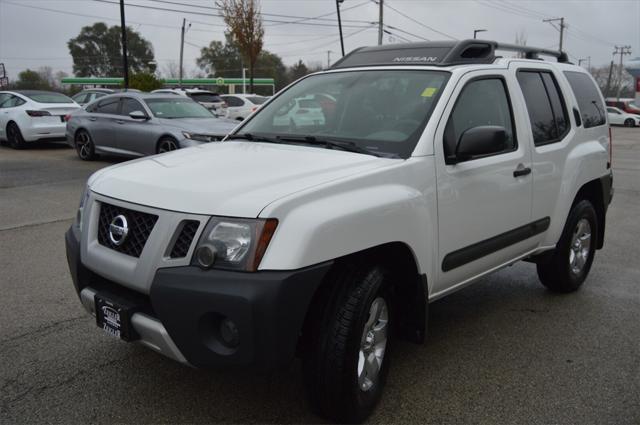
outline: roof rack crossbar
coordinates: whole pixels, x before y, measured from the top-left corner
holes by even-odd
[[[501,43],[496,43],[496,50],[502,50],[516,52],[520,52],[525,53],[525,57],[528,59],[538,59],[538,55],[542,55],[551,56],[557,58],[557,61],[561,63],[569,63],[567,52],[558,51],[547,49],[513,44]]]
[[[564,52],[533,47],[499,43],[495,41],[486,40],[466,39],[468,40],[450,41],[426,42],[387,45],[357,48],[336,62],[331,68],[335,68],[392,65],[419,65],[446,66],[472,64],[490,64],[496,60],[495,50],[504,50],[524,53],[527,59],[539,59],[538,55],[554,56],[559,62],[568,63],[568,55]]]

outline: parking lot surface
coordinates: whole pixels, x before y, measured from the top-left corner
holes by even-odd
[[[583,288],[573,295],[551,294],[538,282],[534,264],[520,263],[500,271],[459,292],[430,305],[428,342],[421,346],[401,342],[395,346],[388,383],[383,399],[369,423],[585,423],[640,424],[640,165],[640,129],[614,128],[614,198],[608,214],[605,249],[598,251],[591,273]],[[96,328],[94,320],[82,309],[72,285],[66,263],[63,234],[71,223],[86,179],[93,171],[121,160],[110,159],[87,163],[79,160],[74,151],[62,145],[39,145],[20,152],[0,146],[0,423],[252,423],[306,423],[323,421],[310,413],[304,396],[299,362],[280,373],[264,376],[238,371],[205,371],[190,369],[139,346],[114,340]]]

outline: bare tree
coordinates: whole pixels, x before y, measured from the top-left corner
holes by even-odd
[[[264,30],[260,13],[260,6],[258,0],[221,0],[217,5],[222,11],[223,17],[228,27],[233,40],[237,45],[244,59],[245,63],[249,63],[250,87],[250,92],[254,93],[254,75],[255,65],[263,46]]]
[[[622,86],[621,93],[621,97],[633,97],[634,89],[634,78],[623,68],[621,75],[623,80],[619,80],[619,65],[615,64],[610,69],[610,65],[606,65],[599,67],[594,67],[591,69],[591,73],[605,97],[613,96],[615,97],[619,87]],[[609,89],[609,93],[606,93],[607,83],[611,71],[611,79]]]
[[[168,61],[162,66],[161,71],[161,76],[165,78],[178,78],[179,74],[179,66],[177,61]]]

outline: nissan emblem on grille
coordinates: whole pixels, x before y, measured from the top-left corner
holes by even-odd
[[[126,217],[123,215],[119,215],[114,217],[110,224],[109,229],[109,239],[114,245],[119,246],[123,244],[129,232],[128,223]]]

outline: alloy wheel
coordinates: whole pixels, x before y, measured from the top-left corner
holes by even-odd
[[[371,390],[377,381],[383,362],[387,344],[389,325],[389,313],[385,299],[379,296],[372,302],[369,313],[369,318],[365,324],[361,340],[360,349],[358,355],[358,383],[360,390],[365,392]]]
[[[81,131],[76,135],[76,139],[75,141],[76,145],[76,149],[80,158],[84,160],[91,158],[92,146],[92,142],[90,137],[88,133]]]
[[[571,272],[575,275],[579,275],[582,271],[589,258],[591,243],[591,226],[588,220],[583,218],[578,221],[574,230],[570,247],[569,258],[569,264]]]
[[[178,147],[175,141],[168,139],[167,139],[160,141],[160,142],[158,146],[158,153],[163,153],[172,151],[178,149]]]

